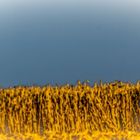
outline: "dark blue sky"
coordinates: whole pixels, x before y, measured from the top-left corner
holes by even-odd
[[[133,2],[129,0],[116,0],[113,2],[110,0],[103,1],[103,0],[94,1],[88,0],[84,1],[80,0],[74,1],[66,1],[62,0],[58,1],[54,0],[50,1],[37,0],[28,2],[27,0],[18,2],[17,0],[9,1],[1,0],[0,5],[0,85],[3,86],[26,85],[39,84],[37,85],[49,84],[57,84],[74,83],[78,80],[84,81],[89,79],[90,83],[101,80],[105,82],[109,82],[115,80],[119,80],[135,82],[140,79],[140,9],[139,11],[140,2],[135,0]]]

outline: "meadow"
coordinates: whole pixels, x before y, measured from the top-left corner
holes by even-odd
[[[75,85],[71,85],[67,84],[62,86],[53,86],[49,85],[45,86],[20,86],[5,88],[0,88],[0,140],[139,140],[140,138],[140,81],[134,84],[127,82],[127,83],[116,81],[109,83],[104,83],[100,82],[99,84],[95,83],[92,87],[88,82],[81,83],[80,81]]]

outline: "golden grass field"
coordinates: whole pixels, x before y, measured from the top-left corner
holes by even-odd
[[[0,140],[140,140],[140,81],[135,84],[129,83],[125,83],[116,81],[111,83],[101,83],[99,84],[95,83],[94,86],[90,86],[87,82],[83,83],[79,82],[75,85],[71,85],[67,84],[62,86],[51,86],[49,85],[41,87],[37,86],[29,86],[31,87],[22,86],[12,87],[3,89],[2,87],[0,90]]]

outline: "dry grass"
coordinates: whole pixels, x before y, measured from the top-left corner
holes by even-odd
[[[48,140],[59,139],[72,140],[76,139],[87,140],[125,140],[140,139],[139,133],[140,129],[140,83],[138,82],[135,84],[119,82],[94,84],[94,86],[92,87],[86,83],[81,84],[79,81],[75,86],[70,85],[58,86],[49,86],[39,87],[35,86],[31,87],[24,87],[20,86],[12,88],[0,89],[0,139],[12,138],[15,139],[44,139]]]

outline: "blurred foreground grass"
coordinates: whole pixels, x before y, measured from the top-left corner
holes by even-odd
[[[18,134],[5,135],[3,134],[0,135],[0,140],[140,140],[140,134],[135,132],[127,131],[129,132],[118,132],[114,133],[110,132],[103,132],[95,131],[91,134],[86,132],[76,133],[69,133],[71,134],[65,133],[60,133],[62,134],[55,132],[48,132],[43,134],[42,136],[38,134],[28,133],[27,133],[23,135],[18,133]]]

